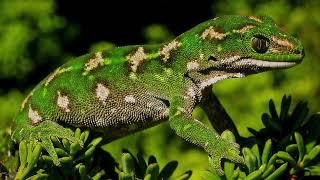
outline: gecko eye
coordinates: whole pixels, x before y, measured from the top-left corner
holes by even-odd
[[[258,53],[264,53],[268,50],[269,44],[270,44],[268,39],[265,37],[261,35],[257,35],[252,38],[252,48]]]

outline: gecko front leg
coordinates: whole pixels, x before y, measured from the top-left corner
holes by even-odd
[[[239,164],[244,162],[243,158],[239,154],[239,145],[221,138],[214,130],[209,128],[199,121],[192,117],[192,112],[194,105],[192,98],[185,96],[179,96],[172,99],[170,106],[169,119],[169,123],[172,129],[175,130],[176,134],[190,142],[202,147],[208,152],[214,165],[214,171],[218,174],[222,175],[223,171],[221,167],[220,162],[222,158],[228,159]],[[187,89],[184,94],[190,94]]]

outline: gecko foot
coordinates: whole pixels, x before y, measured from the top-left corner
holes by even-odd
[[[79,139],[74,136],[74,132],[71,130],[51,121],[46,121],[42,122],[36,126],[29,125],[25,125],[22,127],[16,129],[12,136],[12,138],[16,141],[21,142],[19,141],[24,140],[27,142],[36,141],[40,141],[41,145],[47,152],[52,159],[54,164],[57,166],[60,166],[60,164],[57,153],[55,151],[54,146],[52,142],[51,137],[55,137],[61,139],[63,138],[68,140],[71,142],[78,142],[81,147],[83,147],[83,142]]]
[[[221,160],[224,158],[236,163],[244,163],[244,158],[238,154],[240,154],[239,146],[237,143],[229,142],[225,140],[221,140],[223,141],[217,145],[214,147],[213,147],[209,156],[209,162],[212,169],[217,175],[221,176],[225,173],[224,172],[221,167]]]

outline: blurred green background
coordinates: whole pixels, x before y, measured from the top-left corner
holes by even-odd
[[[135,44],[158,43],[166,41],[199,23],[213,17],[226,14],[255,15],[267,15],[272,17],[278,25],[288,32],[297,36],[304,43],[306,55],[302,64],[291,69],[274,72],[269,72],[240,79],[231,79],[220,82],[214,86],[214,90],[236,125],[242,136],[250,136],[247,127],[259,129],[263,126],[260,119],[260,115],[267,110],[267,105],[270,98],[274,99],[278,105],[284,93],[292,95],[294,103],[300,100],[308,101],[312,112],[319,111],[320,88],[319,84],[320,30],[320,1],[308,0],[281,0],[277,1],[261,0],[233,0],[202,1],[188,2],[184,7],[184,2],[156,1],[145,4],[136,2],[129,3],[120,1],[115,3],[105,3],[90,1],[83,3],[77,4],[51,0],[0,0],[0,129],[8,133],[10,125],[25,95],[43,78],[51,71],[71,58],[83,54],[120,45]],[[179,160],[178,168],[179,172],[191,169],[195,174],[193,178],[197,178],[196,171],[208,168],[207,154],[201,149],[194,146],[177,137],[166,123],[158,126],[116,141],[103,147],[118,159],[123,148],[127,148],[134,153],[141,151],[147,156],[152,154],[156,156],[161,165],[169,160]],[[199,108],[194,114],[200,118],[205,119]],[[1,160],[2,141],[0,136],[0,158]]]

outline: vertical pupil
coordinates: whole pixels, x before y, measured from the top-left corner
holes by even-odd
[[[262,40],[260,39],[258,39],[258,49],[261,49],[262,47]]]

